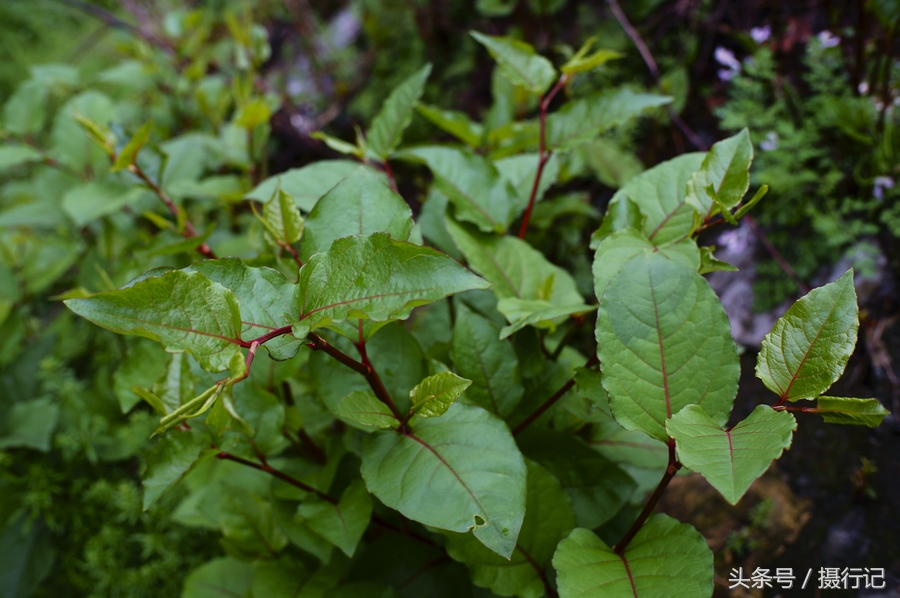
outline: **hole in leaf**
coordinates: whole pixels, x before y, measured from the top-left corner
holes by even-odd
[[[480,527],[484,525],[485,525],[486,521],[480,516],[476,514],[474,517],[476,527]]]

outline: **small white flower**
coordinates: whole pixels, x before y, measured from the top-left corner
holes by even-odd
[[[720,46],[715,49],[714,56],[716,61],[722,65],[734,70],[739,71],[741,68],[741,63],[736,58],[733,52],[726,48]]]
[[[877,176],[874,182],[873,195],[877,200],[882,201],[884,194],[884,189],[890,189],[894,187],[895,183],[892,177],[884,176]]]
[[[771,34],[771,30],[770,26],[766,25],[765,26],[752,28],[750,31],[750,35],[754,42],[758,43],[762,43],[766,41],[770,38]]]
[[[867,95],[869,90],[869,86],[867,82],[863,81],[858,86],[858,91],[860,95]]]
[[[817,39],[818,39],[823,48],[829,48],[837,46],[840,42],[840,37],[833,34],[827,30],[823,30],[817,35]]]
[[[771,151],[777,149],[779,140],[779,137],[776,132],[772,131],[767,133],[766,137],[759,145],[761,150],[766,151]]]

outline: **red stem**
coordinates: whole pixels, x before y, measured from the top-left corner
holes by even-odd
[[[388,392],[368,357],[362,328],[362,320],[359,320],[358,328],[359,332],[359,340],[356,344],[357,349],[360,353],[362,365],[366,367],[367,372],[362,372],[377,398],[387,405],[397,420],[404,423],[400,427],[401,433],[405,428],[405,423],[404,419],[400,414]]]
[[[630,543],[654,510],[662,495],[671,480],[682,466],[676,459],[675,446],[674,439],[670,438],[668,442],[669,454],[669,459],[667,468],[660,482],[648,500],[640,514],[633,524],[620,541],[613,547],[613,551],[620,556],[624,553]]]
[[[545,165],[552,155],[552,150],[546,150],[546,121],[548,108],[555,95],[564,87],[568,78],[568,74],[563,74],[556,83],[540,102],[540,110],[539,117],[540,125],[539,148],[539,159],[535,177],[528,204],[523,217],[523,221],[518,236],[520,239],[525,237],[534,206],[542,175]]]
[[[575,378],[571,377],[561,388],[542,404],[515,428],[512,433],[514,436],[519,434],[542,415],[569,391],[575,384]],[[592,355],[585,364],[585,367],[590,367],[598,361],[596,355]]]
[[[770,241],[765,233],[750,214],[746,214],[743,219],[747,221],[753,233],[786,274],[796,283],[803,294],[810,293],[810,288],[800,277],[778,250]]]
[[[395,177],[387,159],[385,159],[381,164],[383,170],[387,176],[389,180],[390,186],[393,191],[399,195],[399,192]]]
[[[241,464],[267,473],[285,482],[309,493],[314,494],[320,498],[332,504],[338,504],[339,501],[325,493],[318,490],[283,472],[272,467],[265,461],[261,464],[256,463],[224,451],[220,451],[216,456],[217,458],[236,462]]]

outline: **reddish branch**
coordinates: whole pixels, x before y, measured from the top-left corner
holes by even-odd
[[[517,435],[521,432],[542,415],[569,391],[575,384],[575,378],[571,377],[561,388],[542,404],[513,430],[513,436]],[[585,364],[585,367],[590,367],[598,362],[596,355],[592,355]]]
[[[613,551],[621,557],[634,537],[638,533],[657,505],[663,493],[671,480],[682,466],[676,459],[675,446],[674,439],[670,438],[668,442],[669,456],[668,464],[665,472],[660,482],[648,500],[643,509],[638,517],[620,541],[613,547]]]
[[[796,283],[803,294],[807,294],[810,290],[809,286],[805,283],[778,250],[770,241],[765,233],[751,215],[747,214],[743,218],[748,224],[754,234],[760,242],[787,275]]]
[[[358,327],[359,340],[355,345],[361,357],[361,363],[366,368],[366,372],[362,372],[377,398],[387,405],[397,420],[403,422],[404,420],[397,409],[391,397],[371,363],[367,354],[364,336],[363,335],[363,325],[362,320],[359,320]],[[401,429],[406,426],[401,426]]]
[[[541,101],[539,117],[540,121],[539,150],[539,158],[538,165],[528,204],[524,214],[523,221],[519,233],[519,238],[524,238],[527,230],[536,199],[543,171],[552,154],[552,150],[546,149],[546,124],[547,114],[550,104],[557,93],[564,87],[568,77],[568,74],[563,74]]]

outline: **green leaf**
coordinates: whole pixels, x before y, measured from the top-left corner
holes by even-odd
[[[560,598],[593,598],[597,596],[648,598],[698,598],[711,597],[713,592],[713,555],[703,537],[690,525],[680,523],[666,515],[656,514],[647,521],[620,557],[590,530],[578,528],[560,543],[553,558],[553,566],[557,570]]]
[[[390,93],[378,113],[374,118],[368,132],[367,138],[368,148],[382,159],[386,159],[399,144],[403,133],[411,121],[413,110],[423,92],[426,81],[431,71],[431,65],[427,64],[404,81]]]
[[[610,202],[632,201],[637,207],[644,218],[642,233],[656,246],[687,237],[694,231],[698,217],[693,207],[686,202],[686,185],[691,176],[701,166],[705,154],[697,152],[682,155],[674,159],[662,163],[632,178],[616,194]]]
[[[284,556],[277,560],[266,560],[255,563],[254,568],[252,591],[253,596],[272,598],[294,598],[307,597],[303,592],[311,574],[300,560]]]
[[[733,505],[739,501],[755,479],[765,472],[773,460],[779,458],[784,450],[790,447],[793,432],[798,427],[794,416],[785,411],[775,411],[767,405],[758,405],[749,416],[732,428],[724,430],[697,405],[689,405],[673,416],[666,424],[669,435],[675,439],[679,461],[686,467],[701,474]]]
[[[443,109],[419,102],[416,107],[417,111],[428,120],[442,130],[454,136],[469,146],[474,149],[480,147],[484,133],[483,126],[470,120],[466,114],[461,112]]]
[[[352,144],[327,134],[321,131],[315,131],[309,134],[311,138],[320,140],[331,149],[343,154],[355,156],[361,160],[365,154],[365,149],[357,145]]]
[[[566,496],[556,479],[538,464],[528,461],[525,517],[515,550],[509,561],[489,550],[470,535],[447,533],[447,552],[450,557],[467,565],[474,585],[488,589],[499,596],[518,596],[524,598],[538,598],[544,595],[545,589],[543,579],[557,545],[576,525],[575,518]]]
[[[358,236],[336,240],[327,253],[316,254],[301,268],[296,300],[300,310],[299,320],[311,330],[349,319],[364,318],[378,322],[407,318],[414,307],[431,303],[449,295],[472,289],[483,289],[488,286],[486,282],[472,274],[452,259],[432,249],[394,240],[386,233],[376,233],[370,236]]]
[[[717,271],[736,272],[738,268],[724,261],[717,259],[714,254],[715,247],[705,246],[699,248],[700,252],[700,266],[698,272],[704,274]]]
[[[410,399],[414,413],[418,418],[439,417],[444,414],[447,410],[462,394],[473,382],[448,371],[447,370],[428,377],[410,391]]]
[[[3,128],[15,135],[22,136],[32,136],[40,132],[48,115],[47,102],[50,90],[44,83],[36,80],[28,80],[20,84],[6,102],[4,106],[4,115]]]
[[[359,234],[366,235],[378,232],[388,232],[396,241],[407,241],[413,225],[412,213],[404,199],[383,184],[378,176],[365,167],[359,167],[355,172],[340,182],[320,199],[307,218],[305,235],[300,256],[306,262],[314,254],[328,251],[336,239]]]
[[[51,447],[52,435],[56,429],[60,414],[60,407],[54,398],[45,397],[14,403],[10,410],[4,414],[4,420],[0,426],[0,450],[15,447],[25,447],[35,449],[47,453]]]
[[[463,405],[457,402],[441,417],[421,419],[414,431],[403,434],[381,431],[363,439],[361,472],[369,490],[386,505],[423,524],[455,532],[473,531],[475,537],[493,551],[508,559],[513,553],[524,516],[526,480],[526,465],[504,421],[478,407]]]
[[[278,240],[289,245],[297,242],[302,238],[304,231],[304,221],[292,197],[279,188],[271,199],[263,207],[263,218],[268,225],[269,231]]]
[[[112,171],[126,169],[130,166],[135,163],[139,152],[149,140],[153,130],[153,121],[143,124],[114,159]]]
[[[645,111],[672,102],[669,97],[643,93],[635,93],[626,89],[617,89],[598,93],[572,101],[547,118],[547,141],[549,149],[558,150],[569,150],[583,142],[592,140],[608,130],[624,124],[640,115]]]
[[[632,178],[644,171],[644,166],[634,152],[623,147],[614,140],[601,137],[576,147],[576,155],[580,155],[586,164],[603,184],[612,188],[620,188]]]
[[[102,217],[118,212],[123,206],[135,204],[145,193],[143,189],[107,179],[108,180],[97,180],[73,186],[62,196],[62,209],[75,223],[78,227],[82,227]]]
[[[336,546],[349,557],[353,557],[358,544],[370,521],[372,510],[372,500],[362,480],[356,480],[344,491],[338,504],[329,503],[316,497],[307,498],[297,509],[297,514],[315,532]]]
[[[855,347],[859,325],[857,303],[853,280],[853,271],[849,270],[839,280],[813,290],[794,304],[775,324],[772,330],[763,340],[756,367],[756,374],[770,390],[778,394],[781,399],[794,401],[814,398],[829,388],[841,375]]]
[[[197,272],[171,271],[161,276],[146,279],[128,288],[101,293],[85,299],[71,299],[63,302],[75,313],[100,326],[121,334],[134,334],[160,341],[169,352],[189,351],[205,369],[218,372],[227,368],[232,357],[239,352],[241,319],[239,302],[232,292]]]
[[[499,338],[499,327],[465,307],[460,305],[453,330],[451,354],[456,371],[462,376],[473,381],[473,386],[467,390],[466,399],[502,417],[510,415],[524,395],[516,352],[511,343]]]
[[[353,425],[365,430],[397,428],[400,424],[387,405],[382,402],[370,391],[364,391],[356,390],[347,395],[336,404],[333,408],[335,415]]]
[[[525,455],[539,463],[555,477],[565,492],[574,509],[578,525],[592,529],[598,527],[613,517],[628,500],[638,485],[625,471],[602,455],[588,446],[580,439],[570,433],[546,429],[533,428],[518,437],[520,447]]]
[[[181,598],[231,598],[243,596],[249,591],[253,582],[253,570],[251,565],[229,557],[225,557],[212,560],[192,571],[185,581],[184,589]]]
[[[170,356],[159,345],[146,341],[138,341],[130,346],[113,379],[113,387],[123,414],[129,412],[142,398],[134,391],[135,387],[142,388],[149,388],[162,376],[166,373],[166,358]]]
[[[271,198],[278,187],[293,198],[299,208],[306,212],[311,211],[318,200],[342,180],[357,171],[360,167],[359,162],[347,160],[321,160],[300,168],[292,169],[266,179],[249,192],[245,197],[261,202],[266,202]]]
[[[685,200],[706,218],[712,216],[716,207],[705,190],[708,185],[712,185],[716,196],[727,211],[739,204],[749,188],[750,176],[749,170],[753,159],[753,148],[748,129],[745,128],[737,134],[714,144],[707,154],[698,170],[692,174],[687,184]]]
[[[554,332],[559,320],[575,314],[583,315],[595,310],[597,306],[589,306],[581,303],[566,305],[555,305],[549,301],[539,300],[524,300],[512,297],[508,297],[498,300],[497,308],[506,318],[511,323],[500,331],[500,338],[504,339],[525,327],[530,325],[538,328],[547,329]]]
[[[228,485],[228,492],[219,498],[218,523],[223,536],[220,541],[227,554],[242,560],[254,560],[262,558],[269,558],[287,545],[288,539],[276,522],[270,500],[261,496],[246,488]]]
[[[589,247],[596,250],[603,240],[615,232],[628,228],[632,228],[638,231],[642,231],[646,216],[642,215],[636,204],[621,194],[613,197],[608,206],[600,227],[592,233]]]
[[[593,448],[612,461],[616,463],[649,470],[664,470],[668,461],[668,450],[667,445],[639,430],[625,430],[613,420],[593,425],[590,443]]]
[[[516,210],[516,215],[521,214],[526,208],[529,202],[535,179],[539,156],[535,153],[526,153],[500,159],[494,163],[501,176],[507,180],[516,191],[518,198]],[[550,158],[545,164],[538,189],[534,201],[539,202],[544,196],[548,188],[557,182],[560,169],[560,165],[556,154],[552,154]]]
[[[470,35],[485,47],[498,65],[503,75],[514,85],[523,87],[537,95],[542,95],[553,83],[557,79],[557,74],[551,62],[545,58],[536,54],[534,49],[530,44],[507,37],[491,36],[472,31]]]
[[[622,54],[614,50],[600,48],[588,56],[591,46],[597,41],[597,35],[588,39],[577,52],[560,69],[562,72],[570,75],[582,72],[586,72],[603,65],[607,62],[614,59],[620,58]]]
[[[5,144],[0,149],[0,170],[3,170],[31,162],[38,162],[43,160],[43,155],[37,150],[27,145],[15,144]]]
[[[436,188],[446,195],[455,206],[457,218],[475,224],[481,231],[503,233],[515,217],[520,201],[514,189],[489,160],[467,149],[433,146],[425,146],[404,150],[398,157],[425,163],[434,175]]]
[[[557,305],[571,305],[584,302],[574,280],[569,273],[548,261],[545,256],[525,241],[515,237],[486,235],[447,218],[446,222],[448,230],[459,248],[465,256],[471,268],[493,285],[492,291],[499,299],[511,297],[527,300],[545,300]]]
[[[258,338],[275,329],[290,325],[299,318],[295,297],[295,285],[279,272],[270,268],[249,266],[238,258],[223,258],[215,260],[203,260],[183,270],[187,272],[198,272],[211,281],[228,289],[238,301],[241,321],[241,337]],[[294,357],[304,341],[287,334],[268,341],[265,346],[272,358],[280,361]]]
[[[215,455],[216,451],[209,448],[209,443],[200,432],[192,430],[187,432],[175,433],[164,436],[147,456],[147,467],[142,477],[142,482],[144,490],[143,507],[145,511],[151,506],[167,491],[173,487],[198,464]]]
[[[740,373],[739,362],[728,319],[717,297],[708,284],[696,271],[653,253],[643,253],[631,259],[611,281],[600,302],[597,325],[598,354],[603,372],[603,385],[609,393],[611,410],[617,421],[627,429],[639,429],[666,442],[665,420],[689,404],[701,404],[716,422],[723,424],[731,411]]]
[[[825,423],[852,425],[864,425],[870,427],[877,427],[890,412],[885,408],[878,399],[870,398],[865,399],[823,396],[818,396],[817,405],[812,411],[821,415]]]

